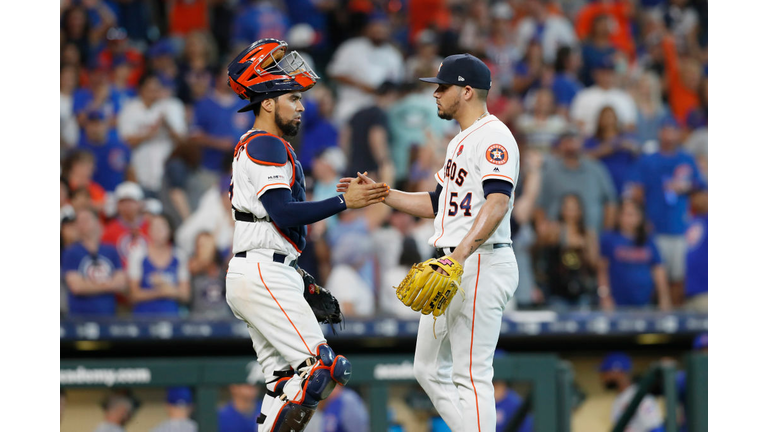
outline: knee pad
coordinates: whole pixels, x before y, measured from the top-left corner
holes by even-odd
[[[307,366],[298,369],[303,379],[304,399],[304,403],[312,403],[313,400],[315,406],[319,401],[327,398],[333,390],[337,384],[346,385],[351,375],[351,364],[344,356],[336,355],[332,349],[326,344],[321,344],[317,349],[316,357],[308,359]]]

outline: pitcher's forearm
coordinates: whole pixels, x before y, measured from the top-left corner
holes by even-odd
[[[433,209],[432,201],[428,192],[418,192],[412,193],[391,189],[384,202],[389,206],[399,211],[415,216],[425,218],[434,219],[435,215]]]

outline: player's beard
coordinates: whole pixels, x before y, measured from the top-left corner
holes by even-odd
[[[297,135],[299,130],[300,122],[294,122],[291,120],[287,121],[281,117],[279,113],[276,110],[275,115],[275,121],[278,128],[280,129],[284,136],[293,137]]]
[[[443,106],[442,113],[438,107],[438,117],[442,119],[449,120],[453,120],[459,105],[459,101],[457,98],[449,107]]]

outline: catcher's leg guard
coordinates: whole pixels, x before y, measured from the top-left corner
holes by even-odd
[[[336,355],[327,344],[321,344],[317,349],[317,355],[306,360],[298,369],[297,373],[284,384],[280,382],[275,387],[275,391],[280,391],[265,417],[261,431],[278,432],[299,432],[303,431],[316,410],[319,401],[328,397],[337,384],[345,385],[349,380],[351,373],[351,365],[345,357]]]

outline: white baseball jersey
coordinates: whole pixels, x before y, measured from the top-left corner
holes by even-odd
[[[434,175],[443,188],[438,201],[438,211],[434,221],[435,233],[428,241],[435,247],[456,247],[466,235],[485,201],[482,182],[489,179],[496,179],[508,181],[516,188],[519,172],[519,151],[516,141],[506,125],[491,114],[482,118],[453,138],[449,144],[443,169]],[[511,224],[502,222],[486,243],[511,243]],[[509,221],[514,201],[514,192],[510,198],[508,211],[503,220]]]
[[[273,223],[266,220],[268,213],[259,199],[266,191],[279,188],[290,189],[292,194],[304,194],[304,178],[302,173],[294,167],[295,156],[290,145],[279,137],[260,131],[250,131],[242,137],[236,149],[232,167],[231,202],[234,209],[252,214],[264,221],[254,222],[235,221],[233,253],[258,249],[269,249],[291,256],[298,256],[301,251],[294,235],[290,232],[283,232]]]

